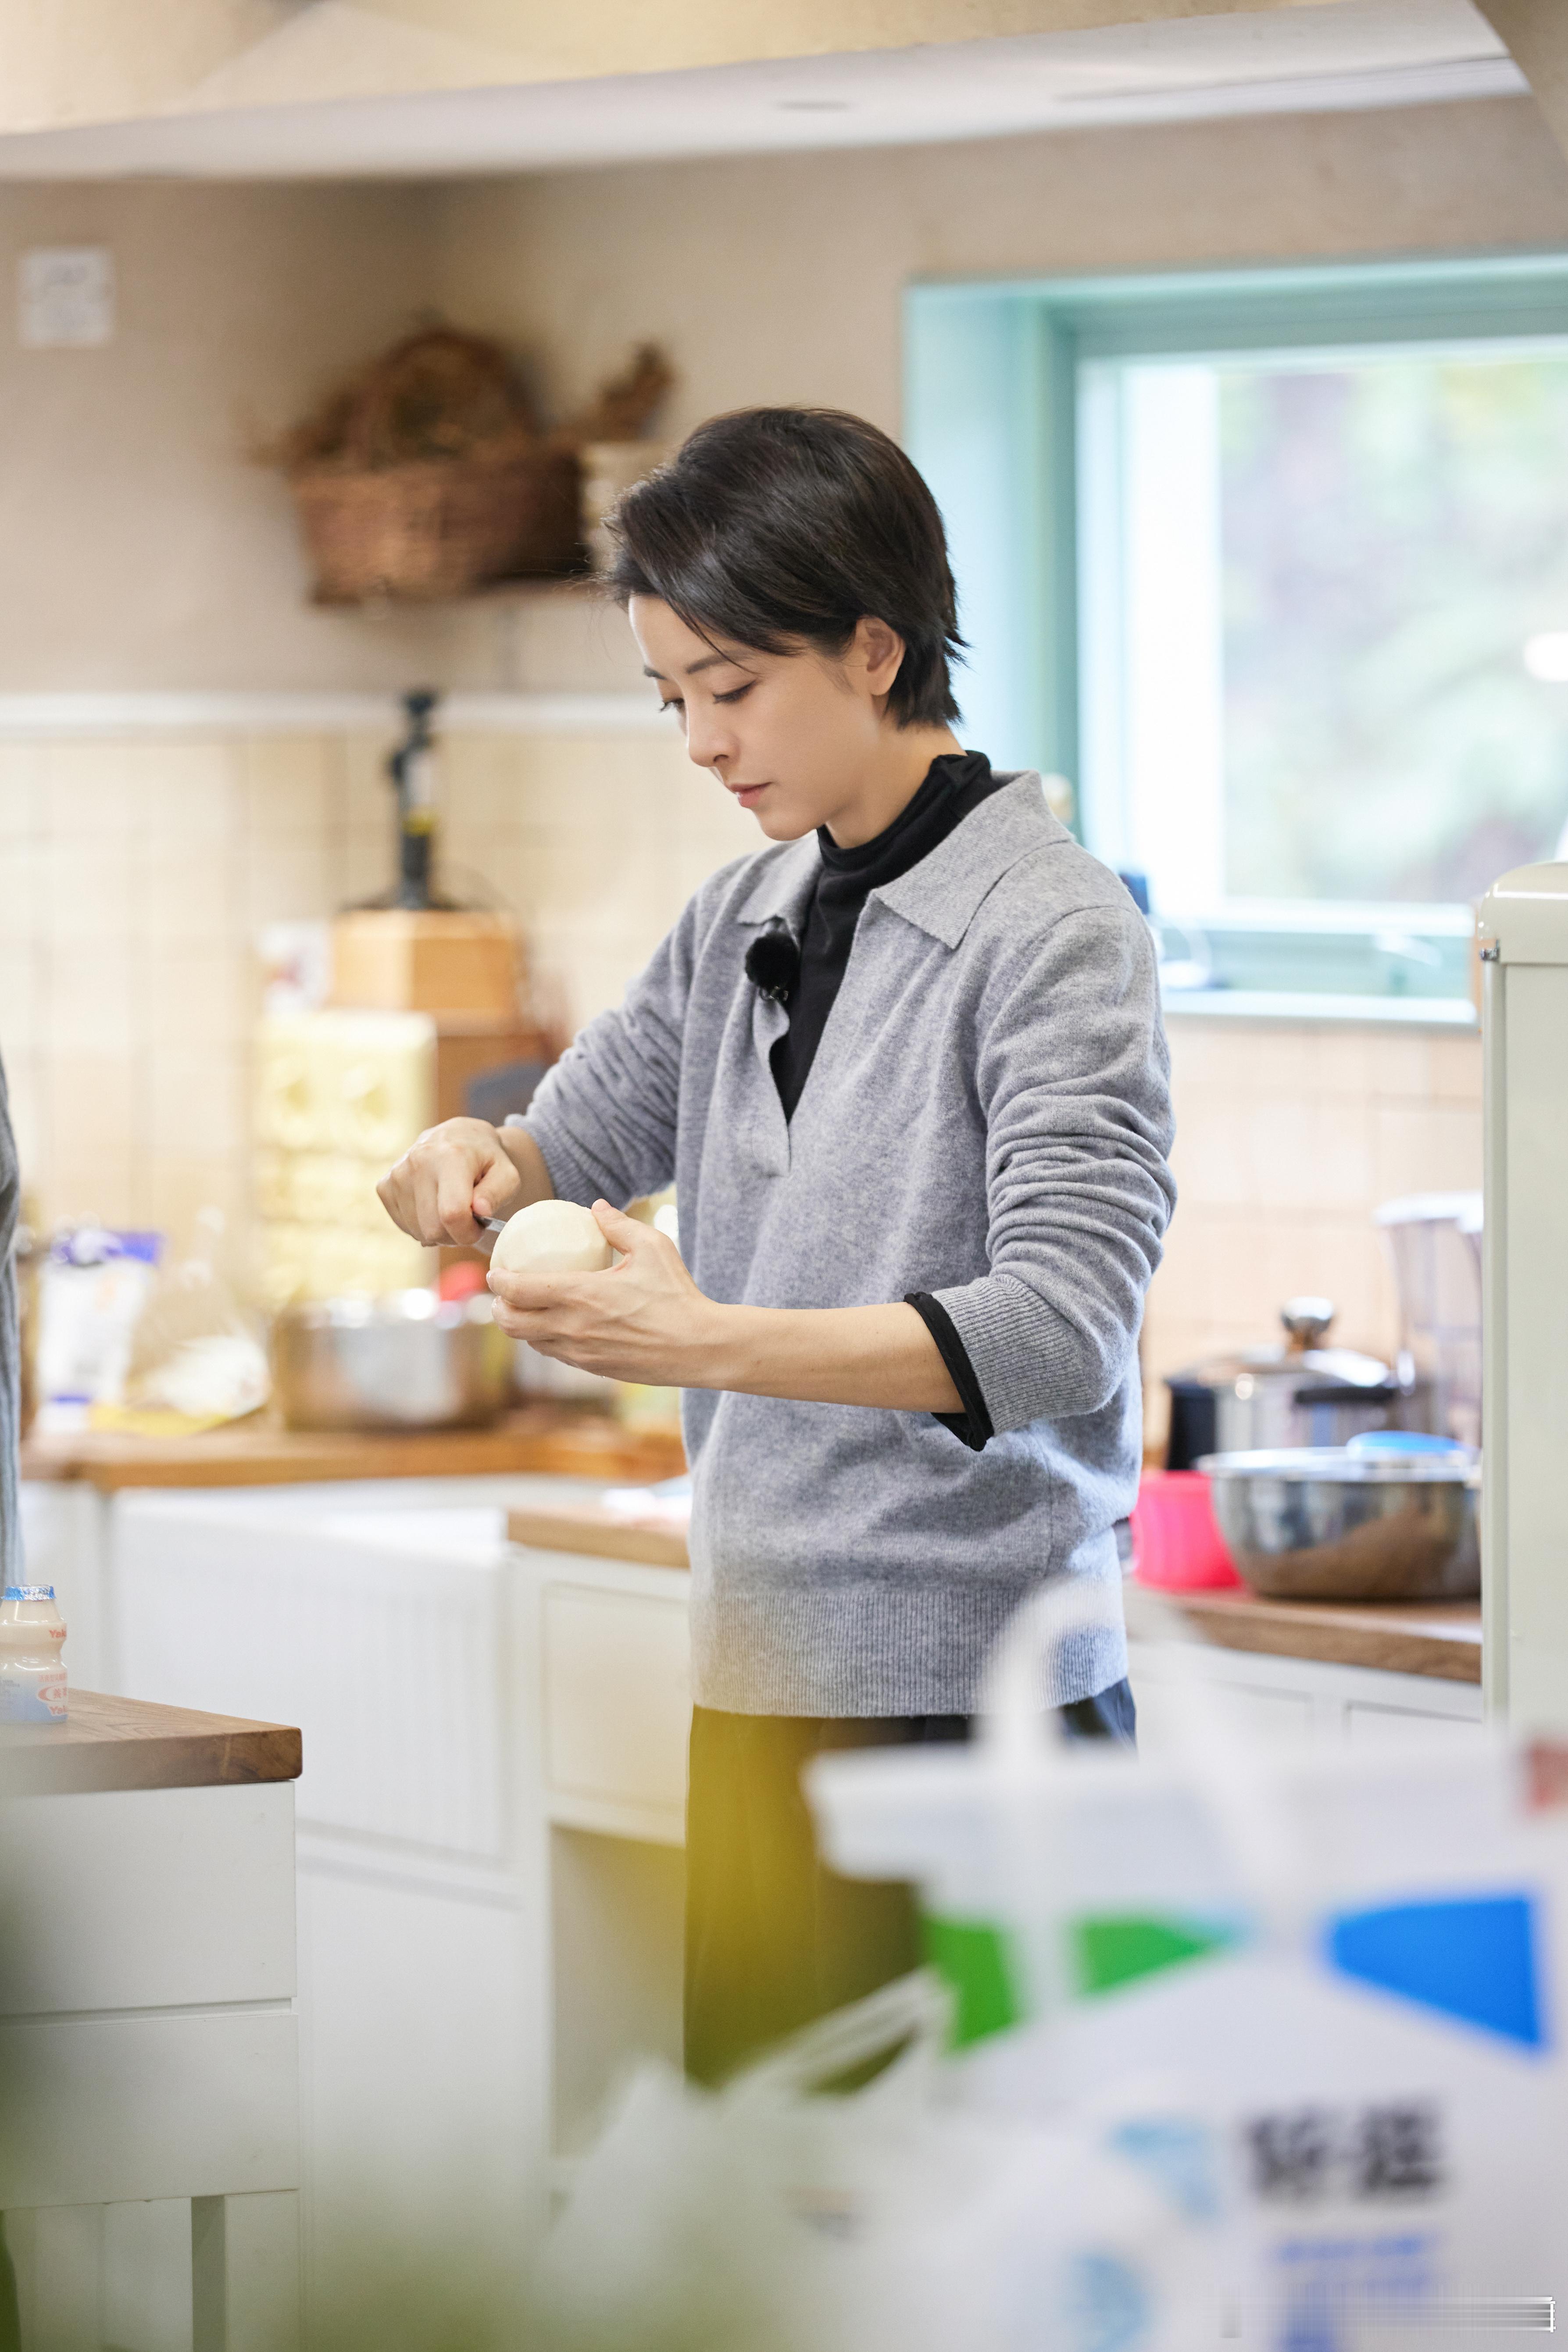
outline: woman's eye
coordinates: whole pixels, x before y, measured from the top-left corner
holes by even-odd
[[[683,708],[683,701],[679,697],[660,700],[658,707],[660,715],[672,711],[680,711]]]
[[[723,705],[735,703],[751,691],[753,681],[749,681],[741,687],[724,693],[714,694],[714,703]]]

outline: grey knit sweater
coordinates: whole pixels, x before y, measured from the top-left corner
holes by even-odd
[[[1150,938],[1124,887],[1048,814],[1037,775],[1020,774],[972,814],[924,861],[867,899],[845,976],[793,1120],[786,1124],[768,1059],[786,1015],[745,979],[742,958],[762,927],[781,921],[798,935],[819,862],[815,835],[737,861],[703,884],[618,1009],[595,1019],[543,1083],[526,1120],[561,1198],[622,1202],[677,1181],[683,1255],[700,1288],[719,1302],[820,1308],[936,1295],[967,1349],[996,1433],[977,1454],[930,1415],[689,1390],[683,1410],[694,1487],[691,1538],[694,1694],[700,1705],[746,1713],[844,1717],[969,1712],[986,1652],[1017,1604],[1044,1580],[1072,1575],[1100,1588],[1103,1617],[1057,1659],[1043,1696],[1056,1706],[1094,1694],[1126,1673],[1114,1527],[1134,1500],[1142,1445],[1135,1339],[1173,1202],[1168,1068]]]

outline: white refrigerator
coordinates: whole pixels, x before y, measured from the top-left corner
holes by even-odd
[[[1519,868],[1502,877],[1480,903],[1478,937],[1483,980],[1485,1191],[1483,1285],[1485,1426],[1482,1524],[1485,1696],[1489,1712],[1524,1732],[1568,1727],[1568,862]]]

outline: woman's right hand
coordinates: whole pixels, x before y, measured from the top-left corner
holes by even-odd
[[[479,1238],[483,1219],[504,1217],[550,1191],[547,1176],[542,1189],[531,1189],[496,1128],[476,1118],[458,1118],[426,1130],[377,1186],[378,1195],[395,1225],[428,1247],[448,1243],[472,1244]]]

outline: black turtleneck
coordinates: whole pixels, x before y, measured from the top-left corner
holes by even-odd
[[[898,879],[935,849],[970,813],[999,787],[984,753],[944,754],[932,762],[918,791],[889,827],[867,844],[841,848],[825,826],[816,833],[822,869],[805,919],[798,972],[787,998],[788,1030],[773,1046],[771,1064],[786,1119],[793,1118],[847,965],[860,912],[870,891]]]
[[[964,751],[937,757],[915,794],[889,827],[867,844],[842,848],[824,827],[817,833],[822,868],[804,924],[798,972],[785,1000],[789,1026],[772,1049],[771,1064],[786,1119],[794,1117],[848,962],[859,914],[870,891],[896,880],[930,855],[979,804],[1001,787],[984,754]],[[906,1300],[922,1315],[963,1402],[963,1412],[934,1416],[976,1451],[994,1434],[991,1419],[963,1342],[944,1308],[929,1294],[915,1293]]]

